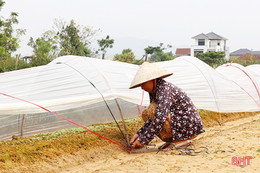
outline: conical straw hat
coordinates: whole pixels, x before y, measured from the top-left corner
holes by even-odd
[[[141,86],[144,83],[151,80],[159,78],[163,78],[171,75],[174,73],[169,72],[169,71],[158,66],[154,64],[146,62],[144,62],[140,67],[137,72],[132,82],[131,81],[130,89]]]

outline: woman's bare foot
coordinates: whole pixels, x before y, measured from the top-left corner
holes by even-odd
[[[180,141],[175,143],[175,147],[178,148],[186,146],[190,143],[189,142],[188,140],[183,140],[185,141]]]

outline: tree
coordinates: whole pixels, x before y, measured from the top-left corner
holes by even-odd
[[[124,49],[121,54],[117,54],[114,56],[114,60],[124,62],[131,63],[135,60],[135,56],[131,49]]]
[[[66,24],[66,23],[60,20],[55,20],[55,26],[57,30],[57,34],[59,42],[59,48],[60,50],[59,54],[60,56],[65,55],[70,55],[89,56],[91,53],[90,46],[91,40],[96,34],[99,30],[93,30],[93,29],[89,27],[85,27],[78,25],[72,20],[71,19],[70,24]]]
[[[10,71],[15,69],[15,58],[13,58],[11,54],[16,51],[19,46],[19,37],[24,34],[25,34],[25,30],[23,29],[14,29],[14,25],[19,23],[18,22],[18,14],[12,11],[10,17],[6,19],[2,16],[0,16],[0,72]],[[5,2],[1,0],[0,1],[0,10],[1,10]],[[20,66],[18,66],[19,70]]]
[[[168,48],[169,48],[173,47],[171,45],[167,45],[167,47],[163,47],[163,43],[160,43],[159,46],[153,47],[154,46],[149,46],[143,50],[145,50],[145,61],[148,61],[148,55],[152,55],[151,56],[156,53],[158,54],[162,54],[164,52],[162,51]]]
[[[90,46],[92,39],[96,34],[99,30],[94,30],[89,27],[85,27],[77,25],[72,19],[69,24],[61,20],[56,19],[54,22],[54,29],[48,31],[44,33],[40,37],[34,40],[31,36],[28,45],[32,47],[34,52],[33,57],[31,61],[32,66],[44,65],[48,63],[58,56],[69,55],[89,56],[91,53]]]
[[[225,53],[223,52],[218,52],[212,51],[214,52],[208,52],[196,54],[197,55],[195,56],[201,60],[214,68],[217,67],[217,66],[222,64],[225,63]]]
[[[100,48],[99,51],[102,51],[102,59],[104,59],[107,49],[108,48],[112,48],[114,43],[114,39],[110,39],[109,35],[107,35],[105,39],[97,40]]]
[[[1,0],[0,1],[0,11],[5,2]]]
[[[165,61],[172,60],[176,57],[174,57],[172,52],[165,53],[163,52],[155,52],[155,53],[151,55],[150,61],[154,62]]]
[[[33,48],[34,55],[30,63],[34,66],[44,65],[47,64],[55,58],[57,57],[57,48],[58,50],[57,41],[58,38],[53,31],[46,31],[46,32],[42,34],[42,36],[34,41],[34,40],[31,36],[29,43],[27,44]]]
[[[7,58],[0,60],[0,73],[10,71],[22,69],[31,67],[31,64],[27,63],[23,60],[19,58],[20,56],[21,55],[17,55],[17,68],[16,65],[16,58],[12,57]]]
[[[6,57],[10,57],[11,55],[11,53],[15,52],[19,46],[19,37],[24,34],[25,34],[25,30],[23,29],[18,29],[14,30],[13,25],[18,24],[18,18],[17,20],[18,14],[14,12],[11,12],[11,14],[9,18],[5,19],[1,16],[0,17],[0,56],[1,58]],[[0,11],[3,6],[5,2],[4,2],[1,0],[0,1]]]

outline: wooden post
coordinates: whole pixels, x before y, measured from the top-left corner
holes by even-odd
[[[21,137],[23,137],[23,131],[25,120],[26,114],[23,115],[23,116],[21,130]]]
[[[218,112],[219,114],[219,125],[222,126],[223,124],[222,125],[223,121],[222,123],[222,117],[220,112]]]
[[[148,54],[146,54],[145,57],[145,62],[149,61],[148,60]]]
[[[15,70],[17,70],[18,62],[18,55],[16,55],[16,61],[15,66]]]
[[[19,114],[17,120],[18,125],[18,129],[17,136],[19,136],[20,132],[19,130],[21,129],[20,126],[21,126],[20,119],[20,115],[22,114]]]
[[[127,145],[130,147],[129,137],[127,131],[124,119],[122,113],[121,109],[118,103],[117,99],[115,99],[115,101],[119,110],[120,115],[122,120],[123,125],[125,130],[126,136]]]

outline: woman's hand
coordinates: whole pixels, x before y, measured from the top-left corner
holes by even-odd
[[[135,134],[130,141],[130,145],[131,144],[133,148],[140,148],[144,146],[145,145],[143,145],[136,139],[140,136],[137,134]]]
[[[143,145],[137,140],[135,140],[135,141],[132,145],[133,148],[140,148],[145,146]]]
[[[135,141],[136,141],[139,136],[138,134],[135,134],[130,141],[131,146]]]

